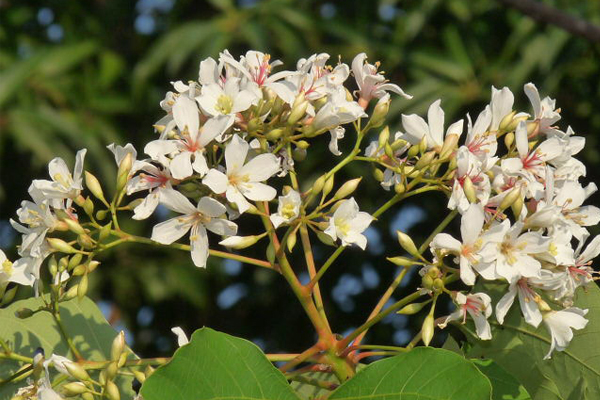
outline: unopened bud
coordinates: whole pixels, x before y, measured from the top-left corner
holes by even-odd
[[[389,141],[390,132],[388,126],[385,126],[383,130],[380,133],[378,139],[378,149],[382,149]]]
[[[525,121],[527,120],[527,116],[519,116],[521,117],[513,118],[511,121],[508,125],[507,124],[506,130],[510,132],[510,131],[514,131],[520,122]]]
[[[143,198],[139,198],[137,199],[136,199],[127,204],[126,208],[129,210],[133,210],[141,204],[144,200]]]
[[[314,183],[311,190],[311,194],[315,195],[319,193],[323,190],[326,180],[326,175],[321,175]]]
[[[465,195],[470,203],[475,203],[477,202],[477,198],[475,189],[473,184],[472,181],[468,175],[464,179],[462,187],[465,194]]]
[[[387,260],[398,266],[401,266],[408,267],[419,263],[414,260],[406,257],[398,256],[396,257],[388,257]]]
[[[435,151],[430,151],[422,155],[421,157],[415,165],[415,169],[417,170],[421,170],[429,166],[434,159],[436,155]]]
[[[388,96],[387,100],[380,99],[376,105],[370,118],[369,123],[370,127],[376,128],[382,125],[389,111],[389,107],[391,101]]]
[[[265,135],[268,140],[276,140],[280,138],[283,134],[283,129],[278,128],[270,131]]]
[[[70,218],[66,218],[63,222],[65,222],[71,231],[77,234],[82,234],[86,233],[85,229],[76,221]]]
[[[516,219],[519,219],[520,216],[523,208],[524,202],[523,197],[519,197],[511,206],[511,208]]]
[[[108,210],[99,210],[96,214],[96,219],[100,221],[104,220],[108,214]]]
[[[515,139],[515,134],[512,132],[510,132],[506,134],[504,138],[504,142],[507,149],[510,149],[513,144]]]
[[[419,146],[417,145],[415,145],[410,147],[407,153],[407,157],[409,158],[413,158],[417,156],[418,153],[419,155]]]
[[[116,375],[118,371],[118,366],[116,361],[111,361],[105,369],[106,378],[109,380],[113,380]]]
[[[91,216],[93,215],[94,209],[94,205],[92,201],[89,197],[87,197],[83,205],[83,208],[86,213],[87,214]]]
[[[323,198],[327,196],[331,191],[333,189],[334,183],[334,175],[331,176],[331,177],[327,179],[324,185],[323,190]]]
[[[82,276],[88,273],[86,265],[81,264],[77,266],[72,270],[72,275],[75,276]]]
[[[422,281],[421,284],[424,289],[432,289],[434,280],[430,275],[425,275],[422,277]]]
[[[296,146],[301,149],[307,149],[310,145],[307,141],[301,140],[296,142]]]
[[[120,163],[118,168],[117,177],[117,192],[120,192],[126,184],[129,177],[129,174],[132,168],[134,159],[133,158],[133,154],[129,152],[123,158]]]
[[[75,286],[70,287],[64,295],[64,301],[73,299],[77,296],[78,286],[78,285],[73,285]]]
[[[305,116],[309,103],[308,101],[304,99],[304,95],[302,94],[296,98],[296,100],[293,105],[289,116],[287,120],[287,125],[290,126],[295,125],[299,120]]]
[[[125,348],[125,336],[123,331],[120,331],[113,340],[111,347],[111,360],[117,360]]]
[[[294,149],[292,153],[292,157],[294,161],[300,162],[305,160],[307,155],[307,151],[305,149],[299,148],[298,147]]]
[[[138,370],[133,370],[132,372],[136,380],[137,379],[140,383],[144,383],[146,377],[144,373]]]
[[[84,274],[81,279],[78,285],[77,290],[77,296],[80,302],[83,298],[84,298],[87,292],[88,288],[88,275]]]
[[[401,310],[397,311],[397,314],[409,315],[413,315],[421,311],[425,305],[426,305],[431,302],[431,300],[420,303],[413,303],[406,306],[401,309]]]
[[[258,131],[262,128],[264,124],[262,120],[258,117],[256,117],[251,119],[248,123],[248,127],[247,128],[249,133],[253,133]]]
[[[66,266],[69,271],[76,267],[76,266],[80,264],[83,258],[82,254],[78,253],[76,254],[70,258]]]
[[[293,252],[292,251],[296,244],[297,238],[297,230],[294,230],[288,237],[286,243],[287,248],[289,252]]]
[[[88,388],[81,382],[71,382],[61,386],[62,390],[67,397],[71,397],[79,395],[88,391]]]
[[[243,249],[249,247],[253,245],[266,235],[264,234],[260,235],[242,236],[231,236],[219,242],[220,245],[230,248],[235,249]]]
[[[81,394],[81,399],[84,400],[96,400],[96,398],[92,393],[88,392]]]
[[[93,260],[89,262],[87,266],[88,270],[89,273],[93,272],[97,267],[100,263],[99,261]]]
[[[439,278],[435,278],[437,279],[434,279],[432,287],[435,291],[439,292],[443,290],[445,286],[443,280]]]
[[[445,139],[439,155],[440,159],[445,159],[451,155],[457,147],[458,139],[459,139],[459,135],[455,134],[448,134]]]
[[[49,261],[48,264],[48,268],[52,276],[56,275],[58,271],[58,263],[55,257],[56,256],[52,256]]]
[[[414,257],[418,258],[422,258],[420,253],[419,252],[412,239],[406,234],[398,230],[397,233],[399,243],[404,250]]]
[[[515,187],[507,194],[504,197],[499,206],[499,210],[504,210],[513,205],[516,200],[522,197],[521,193],[520,188]]]
[[[102,227],[99,231],[98,237],[98,241],[103,241],[109,237],[112,227],[112,222],[109,222],[109,223],[103,226]]]
[[[86,249],[90,249],[94,247],[94,242],[92,238],[88,235],[86,234],[82,234],[77,237],[77,241],[79,245]]]
[[[315,234],[317,234],[317,238],[324,244],[330,246],[334,246],[335,244],[334,240],[328,235],[321,231],[319,231]]]
[[[76,249],[69,244],[63,240],[58,238],[48,238],[46,239],[51,248],[60,252],[61,252],[69,254],[75,253],[78,251]]]
[[[381,170],[377,168],[374,168],[373,171],[373,176],[376,181],[381,182],[383,181],[384,177],[384,172]]]
[[[391,146],[388,142],[386,142],[383,147],[385,155],[389,158],[393,160],[395,157],[394,152]]]
[[[276,252],[274,247],[272,243],[269,243],[269,244],[266,251],[267,260],[272,264],[275,264],[276,260]]]
[[[86,186],[94,196],[106,204],[106,201],[99,181],[94,175],[87,171],[85,171],[85,182]]]
[[[333,198],[336,199],[342,199],[348,196],[354,192],[357,188],[359,184],[362,179],[362,177],[358,178],[356,178],[348,181],[343,184],[336,192]]]
[[[73,362],[66,362],[63,364],[67,371],[69,375],[78,380],[83,381],[87,381],[91,379],[89,375],[85,369],[78,364]]]
[[[15,298],[18,288],[17,284],[12,284],[9,288],[9,285],[1,298],[0,305],[1,306],[11,303],[14,298]]]
[[[431,311],[425,319],[422,326],[421,333],[422,340],[426,347],[427,346],[428,346],[432,339],[434,334],[434,319],[433,314]],[[432,310],[433,312],[433,308],[432,306]]]
[[[419,151],[420,154],[424,153],[427,149],[428,145],[427,141],[427,137],[425,134],[418,145]]]
[[[500,122],[499,127],[499,131],[505,131],[508,126],[512,121],[516,113],[516,111],[512,111],[504,117],[502,119]]]
[[[109,379],[106,383],[104,392],[108,399],[111,400],[120,400],[120,393],[118,388],[114,382],[110,380]]]
[[[537,121],[528,122],[527,125],[527,133],[529,138],[536,137],[539,132],[539,121],[535,120]]]

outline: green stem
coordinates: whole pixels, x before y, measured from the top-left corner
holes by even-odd
[[[6,352],[8,353],[0,353],[0,359],[8,359],[26,363],[32,363],[33,359],[29,357],[22,356],[22,355],[11,352],[10,353]]]
[[[316,286],[321,278],[341,253],[345,250],[346,246],[339,246],[335,251],[326,261],[316,274],[312,278],[310,282],[307,285],[308,288],[311,289]]]
[[[71,338],[67,333],[61,319],[58,304],[55,304],[52,314],[60,332],[63,337],[66,341],[70,350],[73,354],[77,361],[84,360],[80,353],[75,346]]]
[[[327,381],[310,378],[300,375],[292,376],[286,378],[289,380],[307,384],[308,385],[325,389],[330,390],[335,390],[339,385],[338,383]]]

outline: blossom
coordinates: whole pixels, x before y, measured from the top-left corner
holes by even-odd
[[[278,197],[278,209],[277,213],[271,215],[270,218],[272,223],[275,228],[279,227],[283,223],[288,223],[298,217],[301,203],[301,198],[299,193],[294,190],[290,190],[287,195]]]
[[[343,247],[351,244],[355,244],[364,250],[367,243],[367,238],[362,234],[368,227],[373,219],[371,215],[365,212],[361,212],[353,197],[349,199],[343,200],[330,219],[328,228],[324,232],[334,240],[340,239]]]
[[[540,101],[540,96],[536,86],[532,83],[528,83],[524,85],[524,90],[532,105],[534,113],[534,121],[539,123],[539,133],[550,133],[555,132],[555,128],[551,125],[561,119],[559,111],[555,109],[555,100],[547,97]]]
[[[443,322],[438,325],[441,328],[445,328],[448,322],[455,320],[465,322],[467,314],[471,316],[475,324],[476,332],[480,339],[485,340],[490,340],[492,337],[490,323],[486,320],[492,315],[491,299],[486,293],[474,293],[465,295],[457,291],[455,298],[455,302],[457,305],[457,310],[448,316]]]
[[[438,99],[429,106],[428,113],[428,120],[427,122],[421,117],[415,114],[407,115],[402,114],[402,123],[406,131],[405,139],[412,144],[417,144],[421,141],[423,137],[426,137],[427,145],[427,149],[441,149],[444,142],[444,112],[440,106],[441,100]],[[446,136],[452,134],[461,135],[463,128],[463,121],[462,119],[449,126],[446,132]]]
[[[359,88],[358,93],[360,103],[366,105],[373,98],[380,98],[390,91],[398,94],[410,100],[412,96],[405,93],[398,85],[388,82],[385,78],[382,73],[378,72],[379,63],[373,65],[366,62],[367,57],[365,53],[360,53],[353,58],[352,66],[352,70]]]
[[[72,175],[63,158],[58,157],[51,160],[48,166],[49,173],[51,180],[34,180],[30,188],[30,194],[32,190],[37,190],[43,194],[54,208],[63,209],[69,209],[73,200],[78,196],[83,188],[82,182],[83,164],[87,149],[82,149],[77,152],[74,170]]]
[[[240,88],[240,78],[233,77],[226,80],[223,86],[218,83],[209,84],[202,87],[201,95],[197,96],[196,99],[202,111],[210,116],[229,115],[236,115],[237,113],[245,111],[258,101],[261,95],[259,90],[258,92]]]
[[[155,226],[152,233],[152,240],[162,244],[170,244],[177,240],[191,230],[190,238],[192,259],[195,265],[202,268],[206,267],[206,263],[209,253],[207,230],[220,235],[234,235],[237,231],[237,225],[221,217],[226,212],[226,208],[216,200],[209,197],[204,197],[200,199],[196,208],[183,194],[171,189],[165,189],[161,194],[161,203],[171,210],[185,215],[170,219]]]
[[[225,173],[212,168],[203,179],[203,183],[209,187],[215,193],[220,194],[225,193],[228,201],[237,205],[240,214],[249,209],[251,205],[246,199],[257,201],[269,201],[276,197],[276,190],[268,185],[261,183],[280,171],[279,161],[275,155],[268,153],[258,155],[246,163],[247,156],[250,145],[236,134],[225,149],[225,161],[227,168]]]
[[[474,285],[476,277],[474,269],[487,279],[495,279],[496,276],[493,270],[488,264],[482,263],[482,261],[488,261],[494,257],[495,248],[491,243],[498,240],[499,233],[493,229],[482,235],[481,232],[485,221],[483,207],[478,204],[473,204],[469,208],[463,215],[461,219],[461,233],[462,243],[446,233],[440,233],[435,236],[431,244],[431,249],[442,249],[447,250],[457,255],[458,260],[460,267],[460,276],[462,281],[468,285]]]
[[[353,101],[348,101],[346,97],[346,90],[342,87],[337,87],[328,97],[328,101],[321,107],[310,124],[310,126],[314,132],[332,129],[338,126],[352,122],[367,115],[359,104]],[[332,140],[334,140],[333,133]]]
[[[583,310],[577,307],[573,307],[558,311],[548,311],[543,317],[543,321],[546,327],[550,331],[551,337],[551,346],[544,359],[550,359],[553,351],[555,350],[562,351],[566,349],[573,337],[572,329],[583,329],[587,325],[588,320],[584,318],[588,311],[587,309]]]
[[[203,176],[208,172],[208,166],[204,154],[206,146],[214,139],[222,135],[235,122],[232,116],[220,116],[209,119],[200,129],[198,109],[195,102],[187,97],[180,96],[173,108],[173,114],[180,133],[174,140],[159,139],[146,144],[144,151],[154,160],[159,160],[163,165],[168,165],[172,176],[176,179],[184,179],[192,175],[194,171]],[[174,154],[169,162],[166,155]]]
[[[505,317],[513,303],[516,296],[518,295],[521,311],[527,323],[535,327],[539,325],[542,320],[542,315],[539,309],[538,304],[540,297],[529,285],[527,278],[518,278],[513,280],[510,284],[508,292],[499,300],[496,306],[496,317],[499,323],[503,324]]]
[[[22,239],[22,243],[19,249],[19,255],[30,255],[34,257],[40,257],[42,250],[42,246],[45,241],[46,234],[52,231],[60,223],[45,200],[41,202],[37,195],[36,197],[37,202],[34,202],[26,200],[21,203],[21,207],[17,210],[17,214],[20,224],[11,219],[10,222],[14,229],[23,235]]]
[[[490,123],[490,131],[497,131],[504,117],[511,113],[514,101],[514,96],[512,92],[506,87],[499,90],[492,86],[492,96],[490,105],[492,116]]]
[[[456,175],[453,184],[452,193],[448,202],[448,208],[453,209],[457,209],[462,213],[466,212],[471,202],[478,201],[482,204],[486,204],[489,198],[491,191],[491,187],[488,176],[482,168],[481,164],[473,153],[465,146],[461,146],[458,150],[456,155],[457,165]]]
[[[144,190],[149,190],[148,195],[144,197],[141,203],[134,208],[134,214],[133,219],[140,220],[147,218],[154,212],[159,203],[161,192],[165,189],[171,189],[172,185],[171,181],[173,180],[169,169],[160,163],[153,164],[148,162],[140,162],[138,170],[142,172],[130,179],[127,184],[126,189],[128,195]]]

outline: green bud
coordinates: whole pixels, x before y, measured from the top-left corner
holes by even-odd
[[[305,157],[306,159],[307,152],[305,149],[297,148],[295,148],[292,153],[292,159],[298,162],[304,161]]]
[[[83,258],[82,254],[78,253],[77,253],[69,259],[67,266],[67,268],[69,271],[76,267],[76,266],[80,264]]]
[[[121,161],[118,168],[117,177],[117,193],[121,192],[121,191],[125,186],[129,178],[129,174],[132,168],[134,159],[132,153],[127,153],[125,157]]]
[[[218,243],[223,246],[234,249],[243,249],[251,246],[258,242],[261,238],[265,236],[265,233],[260,235],[240,236],[231,236]]]
[[[99,261],[93,260],[87,264],[88,272],[90,272],[90,273],[94,271],[100,263]]]
[[[141,204],[144,200],[143,198],[139,198],[130,202],[126,207],[127,209],[132,210],[133,210]]]
[[[88,388],[81,382],[70,382],[66,384],[62,386],[61,385],[62,390],[67,397],[73,397],[79,395],[88,391]]]
[[[511,208],[516,219],[517,218],[518,219],[520,217],[524,203],[523,197],[519,197],[511,206]]]
[[[295,231],[291,232],[287,239],[286,244],[288,251],[291,253],[296,244],[297,240],[297,230],[293,230]]]
[[[87,392],[81,395],[82,400],[96,400],[96,399],[92,393],[88,392]]]
[[[511,122],[516,114],[516,111],[512,110],[514,111],[512,111],[504,117],[502,119],[500,122],[499,127],[499,131],[505,131],[508,126]]]
[[[405,193],[406,189],[406,187],[403,183],[399,183],[394,186],[394,190],[397,194],[401,194]]]
[[[287,120],[287,125],[291,126],[296,124],[299,120],[305,116],[309,103],[304,97],[304,93],[297,96],[292,107],[290,114]]]
[[[99,181],[94,175],[87,171],[85,171],[85,182],[86,186],[94,196],[100,200],[105,203],[106,201]]]
[[[515,187],[507,194],[504,197],[499,206],[499,210],[504,210],[513,205],[517,199],[522,198],[520,188]]]
[[[256,117],[251,119],[248,123],[248,132],[251,133],[257,132],[263,128],[263,122],[260,118]]]
[[[358,178],[357,178],[350,180],[349,180],[342,185],[336,192],[333,198],[336,199],[342,199],[348,196],[354,192],[357,188],[359,184],[362,179],[362,177]]]
[[[111,380],[115,377],[118,371],[118,366],[116,361],[111,361],[105,369],[106,378],[110,381]]]
[[[417,170],[421,170],[429,166],[434,159],[436,155],[435,151],[430,151],[422,155],[421,157],[415,165],[415,169]]]
[[[370,119],[369,124],[371,128],[377,128],[383,124],[388,113],[391,100],[388,99],[387,101],[378,101],[374,109]]]
[[[58,238],[48,238],[46,239],[51,248],[60,252],[70,254],[75,253],[78,251],[76,249],[69,244],[63,240]]]
[[[64,300],[69,300],[73,299],[77,296],[78,286],[79,285],[73,285],[75,286],[71,286],[64,295]]]
[[[402,139],[397,139],[399,140],[395,140],[391,145],[392,149],[395,151],[401,148],[404,148],[408,143],[406,140]]]
[[[518,125],[521,121],[526,121],[528,117],[526,116],[520,116],[522,117],[514,118],[513,118],[506,128],[506,131],[514,131]]]
[[[423,288],[428,289],[432,289],[433,287],[434,278],[433,278],[429,275],[425,275],[422,277],[422,281],[421,284]]]
[[[397,233],[399,243],[404,250],[414,257],[418,258],[422,258],[416,246],[411,238],[406,234],[398,230]]]
[[[72,362],[66,362],[63,364],[69,374],[69,375],[78,380],[83,381],[88,381],[91,379],[87,372],[83,367],[76,363]]]
[[[451,135],[447,135],[445,139],[442,147],[440,151],[440,159],[444,159],[448,157],[454,152],[457,147],[458,139],[459,139],[459,135],[455,134],[449,134]]]
[[[324,244],[330,246],[335,246],[335,243],[332,238],[328,235],[321,231],[317,231],[317,238]]]
[[[426,347],[427,346],[428,346],[432,339],[434,334],[434,321],[433,312],[432,313],[431,311],[425,319],[422,326],[421,333],[422,340]],[[431,310],[432,312],[433,310],[433,305]]]
[[[67,225],[71,231],[77,234],[83,234],[85,233],[85,229],[76,221],[70,218],[68,218],[63,220]]]
[[[432,287],[436,292],[439,292],[443,290],[445,286],[443,280],[439,278],[435,278],[437,279],[434,279]]]
[[[420,262],[416,262],[415,260],[407,258],[407,257],[398,256],[396,257],[391,257],[385,258],[389,261],[398,266],[410,267],[411,266],[416,264],[420,264]]]
[[[526,127],[527,129],[528,138],[529,137],[535,137],[539,132],[539,121],[531,121],[533,122],[528,122]]]
[[[125,339],[124,332],[120,331],[113,340],[111,347],[111,360],[118,360],[118,359],[125,349]]]
[[[301,149],[307,149],[310,145],[307,141],[301,140],[296,142],[296,146]]]
[[[334,175],[331,176],[331,177],[327,179],[324,185],[323,190],[323,198],[325,198],[331,191],[334,185]]]
[[[423,154],[427,149],[427,136],[423,136],[423,137],[419,143],[418,145],[419,149],[419,153]]]
[[[77,296],[79,300],[80,301],[84,298],[87,292],[88,288],[88,275],[84,274],[81,279],[78,285],[77,292]]]
[[[276,260],[276,252],[274,247],[272,243],[269,243],[269,244],[266,251],[267,260],[272,264],[275,264]]]
[[[476,192],[473,184],[472,181],[469,176],[466,176],[463,182],[463,190],[465,194],[465,195],[470,203],[477,203],[477,201]]]
[[[515,138],[515,134],[512,132],[510,132],[506,134],[504,138],[504,142],[507,148],[511,148],[512,144],[513,145]]]
[[[381,170],[377,168],[374,168],[373,171],[373,176],[376,181],[381,182],[383,181],[384,177],[384,172]]]
[[[380,133],[378,139],[378,149],[382,149],[386,144],[388,144],[390,134],[389,127],[385,126],[383,130]]]
[[[383,147],[385,155],[391,159],[395,159],[394,151],[393,150],[391,146],[388,142],[386,142]]]
[[[431,300],[430,300],[420,303],[413,303],[406,306],[397,312],[397,314],[409,315],[413,315],[416,314],[422,310],[424,306],[431,302]]]
[[[1,306],[3,306],[12,302],[12,301],[15,297],[18,289],[18,285],[16,285],[12,287],[5,291],[1,298],[0,305]]]
[[[278,139],[283,135],[284,131],[283,129],[279,128],[269,131],[266,135],[265,135],[267,139],[273,141]]]
[[[94,209],[94,205],[92,201],[89,197],[87,197],[83,205],[83,208],[86,213],[87,214],[91,216],[93,215]]]
[[[146,377],[144,373],[138,370],[133,370],[132,372],[134,376],[140,383],[144,383]]]
[[[314,183],[312,187],[311,194],[315,195],[321,192],[321,190],[323,190],[325,184],[326,178],[325,180],[326,175],[324,174],[325,175],[321,175]]]
[[[109,400],[120,400],[120,393],[118,388],[114,382],[109,380],[106,383],[104,392],[108,399]]]
[[[92,249],[94,246],[94,242],[92,238],[88,235],[86,234],[82,234],[77,237],[77,241],[79,245],[86,249]]]
[[[108,214],[108,210],[99,210],[96,214],[96,219],[100,221],[104,220]]]
[[[419,152],[419,147],[418,145],[414,145],[410,147],[407,153],[407,157],[409,158],[413,158],[416,157]]]
[[[73,269],[72,274],[74,276],[82,276],[88,273],[86,265],[82,264],[80,264]]]
[[[50,259],[48,263],[48,267],[51,272],[52,275],[55,275],[58,270],[58,263],[55,256],[53,255]],[[56,271],[54,272],[51,271]]]

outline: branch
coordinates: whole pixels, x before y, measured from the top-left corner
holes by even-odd
[[[505,5],[513,8],[537,21],[554,25],[562,29],[575,35],[583,37],[588,40],[594,42],[600,42],[600,27],[581,19],[566,13],[558,9],[534,0],[496,0]]]

